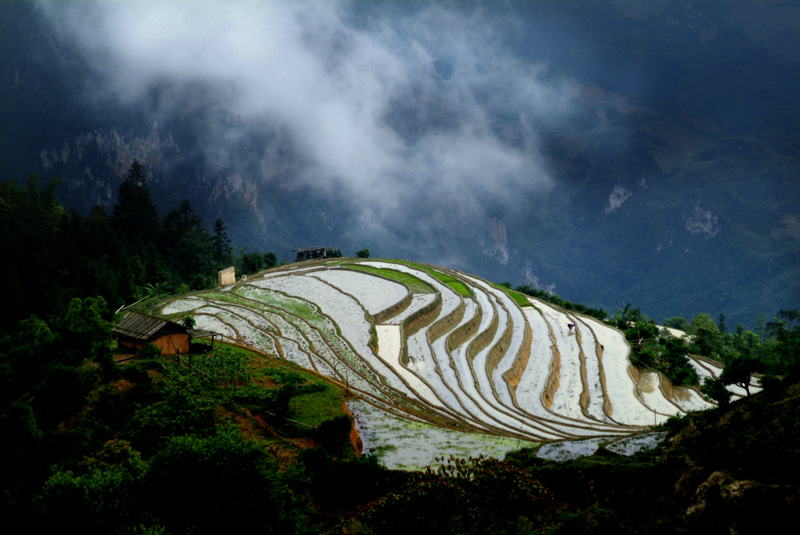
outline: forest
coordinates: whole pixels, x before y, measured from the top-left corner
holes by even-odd
[[[622,533],[726,532],[734,525],[741,534],[777,525],[792,513],[800,476],[791,461],[800,442],[800,367],[800,313],[783,309],[751,330],[726,327],[724,316],[668,317],[664,324],[691,333],[691,343],[661,336],[655,322],[630,304],[607,320],[624,332],[632,347],[634,365],[660,370],[678,384],[696,382],[681,357],[686,352],[713,357],[727,364],[719,383],[737,384],[753,372],[761,374],[764,392],[730,404],[717,383],[704,386],[721,408],[668,421],[661,429],[670,437],[661,449],[624,458],[603,449],[590,458],[560,464],[535,458],[533,449],[523,449],[503,459],[448,459],[438,468],[420,472],[387,471],[371,456],[359,456],[350,438],[351,418],[341,409],[347,392],[283,361],[231,347],[197,347],[197,366],[185,367],[146,348],[129,363],[116,362],[111,328],[116,310],[136,302],[214,286],[216,270],[235,264],[239,274],[276,266],[276,256],[233,248],[220,219],[209,232],[186,201],[160,218],[140,165],[134,160],[111,215],[97,207],[86,217],[65,209],[55,195],[56,179],[42,186],[32,174],[24,185],[0,181],[0,242],[6,252],[0,261],[10,295],[2,312],[0,358],[0,518],[10,534],[73,526],[85,533],[443,533]],[[599,312],[549,296],[549,301],[590,314]],[[541,292],[528,286],[518,291]],[[702,487],[706,503],[697,497]]]

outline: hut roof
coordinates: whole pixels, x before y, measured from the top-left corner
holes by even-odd
[[[111,328],[112,332],[140,340],[149,340],[164,329],[167,329],[172,332],[188,332],[189,330],[185,325],[153,316],[134,311],[129,313],[117,324]]]
[[[328,246],[318,246],[316,247],[310,247],[295,249],[291,250],[294,252],[300,253],[308,251],[321,250],[326,250],[332,247]]]
[[[192,338],[204,338],[214,336],[218,333],[204,330],[189,329],[185,326],[175,322],[133,311],[127,314],[117,325],[112,328],[113,332],[129,337],[141,340],[149,340],[163,329],[168,327],[174,332],[186,332]]]
[[[117,325],[112,328],[112,331],[129,337],[144,340],[148,340],[165,326],[174,322],[132,311],[127,314]]]

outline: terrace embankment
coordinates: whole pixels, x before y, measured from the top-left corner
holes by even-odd
[[[520,409],[516,396],[516,391],[523,373],[527,367],[531,355],[532,331],[530,324],[526,322],[525,325],[523,341],[521,348],[517,353],[511,366],[507,371],[503,373],[502,377],[508,386],[513,402]]]
[[[345,401],[342,402],[344,412],[351,418],[352,422],[350,431],[349,436],[350,442],[354,450],[359,457],[363,451],[363,442],[357,429],[355,422],[355,418],[347,405]]]
[[[560,367],[561,369],[560,355],[555,334],[551,326],[548,321],[547,325],[552,349],[552,358],[549,369],[549,374],[541,395],[541,399],[544,406],[549,410],[552,406],[555,394],[560,384]]]
[[[505,329],[501,336],[488,353],[486,363],[486,373],[488,377],[492,377],[495,370],[505,355],[511,343],[514,327],[511,316],[505,306],[501,304],[502,309],[507,319]],[[496,386],[493,380],[491,383],[493,391],[497,397]]]
[[[458,306],[449,314],[433,323],[427,331],[427,338],[429,343],[432,343],[446,333],[452,330],[455,326],[459,324],[463,318],[466,306],[464,301],[460,299]]]
[[[664,375],[660,373],[660,387],[662,392],[668,400],[672,400],[675,395],[675,391],[674,386],[671,380]]]
[[[474,332],[480,325],[482,318],[482,309],[480,305],[476,303],[476,310],[474,316],[469,320],[451,332],[447,337],[445,342],[447,351],[451,352],[461,345],[473,336]]]
[[[586,357],[584,349],[581,330],[575,317],[568,314],[564,311],[566,315],[571,321],[575,323],[575,335],[577,339],[578,347],[578,354],[580,366],[580,376],[582,387],[581,393],[579,399],[579,404],[581,411],[587,418],[590,417],[588,409],[590,401],[590,395],[588,385],[588,381],[586,361]]]
[[[405,319],[402,323],[405,336],[409,337],[428,325],[438,317],[442,307],[442,299],[441,294],[437,294],[433,301],[418,310]]]
[[[413,298],[413,294],[409,291],[407,295],[395,304],[373,315],[372,319],[374,323],[384,323],[389,319],[398,315],[408,308],[412,302]]]
[[[498,314],[495,313],[490,324],[486,329],[476,336],[474,340],[469,345],[467,349],[467,357],[470,362],[472,362],[478,354],[490,344],[494,337],[498,328],[499,320]]]
[[[641,377],[638,369],[632,364],[628,364],[628,371],[632,379],[635,386],[634,391],[635,396],[645,405],[644,397],[638,387]]]
[[[659,372],[660,377],[659,386],[665,398],[671,403],[681,410],[681,405],[679,401],[686,398],[689,394],[685,390],[681,393],[682,387],[676,387],[670,379],[663,374]]]
[[[438,315],[441,311],[442,305],[442,301],[441,294],[437,294],[433,301],[418,310],[405,319],[401,324],[401,340],[405,340],[432,322]],[[402,343],[401,354],[401,362],[404,366],[408,364],[408,353],[407,344]]]
[[[603,400],[603,404],[602,406],[604,414],[610,418],[612,417],[613,407],[608,393],[607,384],[603,362],[604,352],[605,348],[601,343],[594,328],[586,321],[584,321],[583,326],[591,332],[595,343],[595,353],[597,360],[599,379]]]
[[[353,272],[362,275],[366,275],[378,278],[392,283],[401,285],[406,288],[407,294],[400,300],[386,308],[374,314],[367,313],[368,319],[373,323],[378,324],[385,323],[391,318],[401,313],[411,305],[413,298],[413,294],[410,288],[405,283],[379,274],[361,270],[345,268],[339,268],[345,271]]]

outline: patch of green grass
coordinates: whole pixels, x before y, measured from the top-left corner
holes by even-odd
[[[346,414],[344,408],[344,392],[340,389],[315,375],[290,362],[280,359],[265,357],[257,353],[235,346],[224,344],[230,351],[241,354],[247,358],[247,370],[254,379],[272,378],[286,374],[299,377],[302,385],[317,384],[321,387],[319,391],[295,395],[289,403],[293,413],[292,419],[312,427],[317,427],[324,421]]]
[[[315,377],[314,380],[325,384],[325,390],[318,392],[300,395],[293,397],[290,403],[290,407],[293,411],[292,419],[313,427],[319,426],[322,422],[346,414],[343,407],[344,399],[344,394],[342,390]]]
[[[457,279],[453,279],[444,283],[454,290],[463,297],[472,297],[472,293],[468,287],[460,281],[456,280]]]
[[[526,296],[520,292],[513,290],[501,285],[493,284],[494,287],[500,289],[504,291],[521,307],[531,307],[532,305]]]
[[[393,260],[394,262],[418,269],[426,272],[455,291],[463,297],[472,297],[473,295],[470,289],[462,282],[454,277],[425,266],[413,262],[402,260]]]
[[[355,263],[346,265],[346,267],[382,276],[386,278],[406,284],[413,293],[435,293],[435,291],[430,285],[410,274],[390,269],[378,268]]]

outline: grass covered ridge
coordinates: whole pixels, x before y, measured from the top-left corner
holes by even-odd
[[[356,263],[345,264],[345,267],[377,275],[406,284],[413,293],[435,293],[435,291],[430,285],[410,274],[390,269],[377,268]]]
[[[432,276],[458,293],[460,296],[469,298],[473,296],[471,290],[462,282],[454,277],[433,269],[427,266],[410,261],[400,260],[392,260],[392,262],[399,263],[426,272]]]

